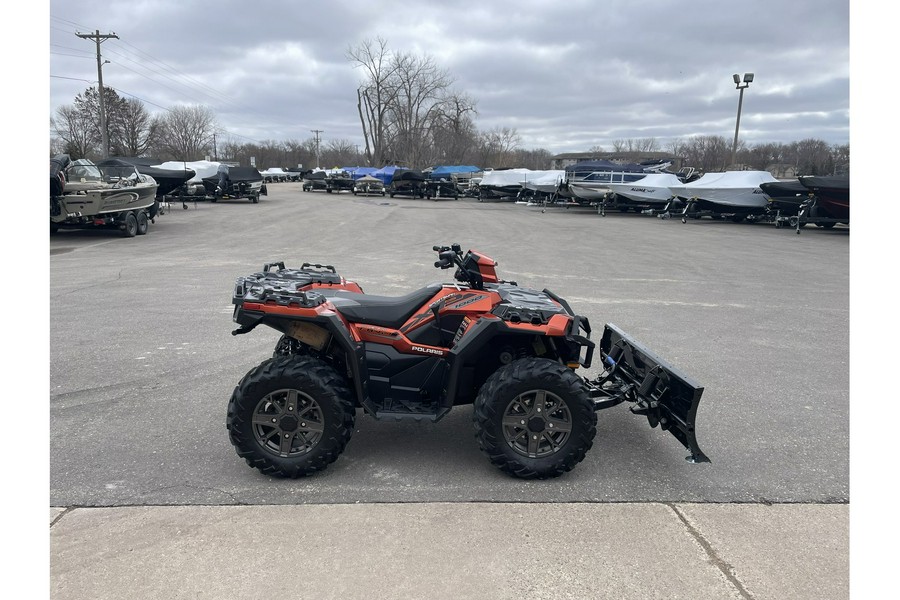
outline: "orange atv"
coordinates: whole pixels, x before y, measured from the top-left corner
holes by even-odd
[[[554,477],[568,471],[585,458],[596,432],[596,411],[628,401],[633,413],[647,417],[650,425],[668,431],[690,451],[690,462],[708,462],[695,437],[695,419],[702,388],[611,324],[606,325],[598,348],[592,340],[589,319],[575,314],[567,302],[549,290],[538,291],[499,279],[492,259],[476,251],[464,252],[458,244],[437,247],[439,269],[455,268],[456,283],[434,283],[401,297],[372,296],[339,275],[332,266],[304,264],[300,269],[286,269],[283,262],[267,264],[262,272],[237,279],[233,296],[236,336],[263,324],[283,333],[272,357],[245,374],[229,401],[226,425],[238,455],[265,474],[294,478],[321,470],[338,458],[353,433],[357,407],[378,419],[441,420],[455,405],[474,404],[474,429],[481,448],[493,464],[511,475],[528,479]],[[589,368],[597,348],[605,370],[593,381],[575,373],[579,367]]]

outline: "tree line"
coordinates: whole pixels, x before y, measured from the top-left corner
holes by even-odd
[[[419,169],[444,164],[465,164],[496,168],[550,169],[553,155],[545,149],[525,149],[515,128],[497,127],[483,132],[476,127],[477,101],[454,87],[454,77],[427,55],[393,52],[381,37],[347,48],[346,58],[363,76],[356,92],[358,117],[363,141],[362,147],[342,138],[321,142],[317,139],[252,142],[238,141],[220,127],[213,111],[205,106],[177,106],[155,115],[150,113],[140,100],[120,97],[112,88],[103,88],[110,156],[149,156],[161,160],[195,161],[207,158],[249,165],[252,157],[259,168],[304,166],[304,168],[395,164]],[[820,139],[805,139],[793,143],[739,144],[735,163],[754,170],[765,170],[773,165],[791,165],[797,174],[823,175],[849,169],[849,145],[830,145]],[[59,107],[51,120],[50,154],[67,153],[73,158],[103,158],[98,87],[91,87],[76,96],[72,105]],[[663,152],[681,159],[681,164],[708,171],[720,171],[732,165],[731,141],[722,136],[694,136],[662,143],[654,138],[616,140],[609,150],[617,154],[639,156],[643,154]],[[588,153],[604,153],[602,146],[594,146]]]

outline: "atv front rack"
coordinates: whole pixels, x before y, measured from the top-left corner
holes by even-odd
[[[695,422],[698,405],[704,388],[674,367],[634,340],[613,324],[605,325],[599,349],[605,370],[597,379],[587,382],[596,410],[612,407],[626,401],[633,403],[630,409],[633,414],[646,416],[651,427],[659,426],[663,430],[669,432],[690,451],[687,461],[695,463],[710,462],[697,443],[695,432]]]

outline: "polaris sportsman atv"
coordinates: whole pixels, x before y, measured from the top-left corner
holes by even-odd
[[[539,291],[498,279],[494,260],[476,251],[464,252],[456,245],[437,247],[439,269],[456,268],[454,284],[433,283],[402,297],[368,296],[359,285],[341,277],[332,266],[306,263],[299,269],[286,269],[283,262],[266,264],[261,272],[238,278],[233,292],[235,335],[247,333],[262,324],[282,332],[273,356],[248,372],[237,385],[229,402],[226,425],[238,455],[265,474],[294,478],[321,470],[337,459],[353,434],[357,407],[378,419],[441,420],[455,405],[474,404],[474,430],[481,449],[496,467],[519,478],[540,479],[562,475],[584,459],[596,433],[596,411],[629,402],[631,411],[671,434],[690,451],[690,462],[709,462],[695,438],[695,418],[703,388],[611,324],[606,324],[598,346],[591,339],[589,319],[575,314],[567,302],[549,290]],[[593,381],[576,374],[576,369],[590,366],[597,349],[605,370]]]

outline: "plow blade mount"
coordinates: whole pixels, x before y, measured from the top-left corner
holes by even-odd
[[[601,356],[607,372],[597,380],[605,394],[614,404],[625,400],[635,403],[630,409],[634,414],[646,416],[652,428],[658,426],[663,430],[667,430],[692,453],[686,460],[697,463],[711,461],[700,449],[695,436],[695,422],[698,405],[704,388],[612,324],[606,324],[600,344]],[[600,408],[604,407],[600,401]]]

